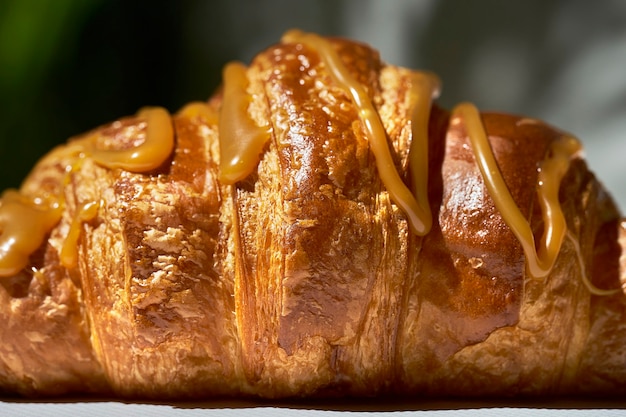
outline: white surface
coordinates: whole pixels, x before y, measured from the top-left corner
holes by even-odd
[[[21,417],[30,416],[44,417],[77,416],[95,417],[148,416],[186,417],[191,416],[263,416],[271,417],[292,416],[345,416],[352,417],[382,415],[390,416],[443,417],[459,417],[482,416],[486,417],[569,416],[577,417],[590,416],[626,416],[626,404],[615,404],[597,403],[585,405],[567,403],[527,406],[507,405],[488,406],[471,404],[467,406],[453,402],[425,403],[423,407],[418,404],[414,406],[404,406],[395,408],[388,406],[379,407],[371,406],[339,406],[325,409],[320,401],[319,406],[301,405],[270,406],[246,403],[236,404],[224,402],[210,403],[150,404],[134,404],[104,401],[87,402],[81,401],[61,403],[43,402],[30,403],[26,402],[6,402],[0,402],[0,415]]]

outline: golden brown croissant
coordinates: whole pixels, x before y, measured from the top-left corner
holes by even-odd
[[[361,44],[291,31],[278,44],[259,54],[247,68],[236,62],[225,67],[223,88],[206,103],[193,103],[172,116],[162,108],[148,108],[72,140],[43,157],[19,190],[4,193],[0,209],[0,382],[2,392],[44,396],[68,393],[114,394],[130,398],[204,398],[222,395],[263,397],[373,395],[445,396],[594,394],[619,395],[626,393],[626,297],[621,289],[626,264],[622,255],[626,233],[613,201],[585,165],[576,139],[539,121],[504,114],[481,113],[465,102],[449,112],[433,104],[439,88],[436,76],[381,63],[377,52]]]

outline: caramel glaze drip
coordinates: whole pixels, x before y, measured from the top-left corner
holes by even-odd
[[[57,224],[62,215],[63,205],[54,197],[32,199],[22,195],[16,190],[8,190],[3,193],[0,203],[0,276],[13,276],[20,272],[28,263],[30,255],[40,247],[49,231]]]
[[[78,240],[80,236],[81,228],[82,223],[92,220],[96,217],[99,207],[99,203],[91,201],[82,205],[79,209],[71,222],[69,231],[62,248],[60,256],[60,259],[63,266],[69,269],[76,267],[78,259]]]
[[[15,190],[7,190],[0,200],[0,276],[12,276],[18,273],[28,265],[30,255],[40,247],[47,235],[60,220],[65,206],[64,195],[46,195],[40,198],[30,198]],[[137,146],[122,150],[112,149],[99,149],[97,142],[102,130],[72,142],[53,151],[68,155],[73,162],[66,168],[65,186],[69,181],[69,174],[79,166],[83,157],[90,156],[100,165],[110,169],[121,169],[134,172],[149,172],[161,166],[169,157],[174,147],[174,136],[173,127],[169,113],[165,109],[158,107],[140,109],[135,117],[139,126],[145,124],[145,137],[143,142]],[[74,268],[77,263],[77,245],[82,223],[96,218],[99,206],[97,202],[89,201],[80,206],[72,221],[60,255],[61,264],[67,268]]]
[[[558,197],[560,184],[570,165],[571,159],[581,151],[581,144],[573,137],[564,135],[551,144],[546,157],[539,166],[539,177],[537,187],[537,193],[545,228],[537,249],[532,230],[529,223],[514,201],[497,165],[478,111],[474,105],[467,103],[461,103],[453,110],[452,118],[461,117],[464,121],[477,163],[490,195],[505,221],[522,245],[525,254],[530,275],[536,278],[542,278],[548,275],[553,267],[567,231],[567,226]]]
[[[432,228],[432,217],[428,197],[428,128],[432,104],[433,100],[439,96],[440,86],[440,80],[435,74],[423,72],[413,73],[411,89],[409,93],[413,108],[411,116],[411,123],[412,139],[409,150],[409,171],[411,176],[413,193],[422,212],[417,214],[421,216],[424,225],[424,235]]]
[[[436,78],[425,74],[416,76],[411,91],[416,101],[414,115],[418,116],[412,123],[413,135],[412,154],[415,159],[410,162],[414,185],[414,193],[405,185],[396,168],[389,147],[385,130],[378,113],[363,86],[351,75],[330,43],[317,35],[293,30],[286,33],[282,39],[285,43],[302,43],[316,50],[334,81],[343,88],[357,108],[376,161],[376,165],[381,179],[392,199],[405,213],[412,231],[416,234],[422,236],[428,233],[432,225],[432,217],[427,197],[428,169],[427,149],[428,145],[427,123],[432,99],[438,93],[438,82]]]
[[[155,169],[162,165],[171,154],[174,147],[174,136],[173,127],[170,115],[166,109],[159,107],[148,107],[140,110],[136,117],[145,121],[146,125],[145,141],[140,145],[129,149],[117,150],[103,150],[95,148],[96,138],[87,137],[84,142],[85,152],[91,155],[98,164],[113,169],[118,168],[133,172],[147,172]]]
[[[580,270],[581,280],[591,294],[599,296],[608,296],[620,292],[620,289],[599,289],[592,283],[587,275],[579,242],[568,228],[559,200],[559,191],[562,180],[569,168],[572,160],[582,151],[582,145],[576,138],[564,134],[550,144],[545,158],[538,166],[537,196],[543,219],[544,229],[538,248],[529,223],[514,201],[495,160],[479,112],[475,106],[469,103],[460,103],[453,109],[452,118],[461,117],[464,121],[477,162],[489,193],[505,221],[521,244],[525,254],[527,267],[530,276],[538,279],[546,277],[551,271],[559,254],[563,242],[566,237],[573,246]]]
[[[264,147],[269,140],[271,131],[269,126],[258,126],[248,113],[248,107],[251,100],[251,95],[247,93],[248,80],[246,74],[246,67],[238,62],[233,62],[226,65],[223,71],[224,92],[219,122],[220,152],[220,181],[226,184],[232,184],[247,177],[257,165]]]

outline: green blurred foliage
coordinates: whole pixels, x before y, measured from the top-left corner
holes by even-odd
[[[89,15],[98,5],[100,1],[60,0],[54,1],[4,0],[0,5],[0,187],[17,186],[34,161],[59,140],[53,136],[70,128],[64,106],[59,104],[56,88],[48,88],[60,71],[63,62],[76,52],[76,33]]]

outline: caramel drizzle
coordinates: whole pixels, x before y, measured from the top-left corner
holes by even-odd
[[[575,138],[564,135],[552,143],[545,159],[540,163],[537,193],[544,223],[543,235],[537,248],[535,242],[535,238],[529,223],[513,199],[496,162],[477,108],[469,103],[461,103],[453,110],[452,118],[463,118],[478,166],[490,195],[503,218],[522,245],[526,257],[529,273],[536,278],[544,278],[552,270],[567,230],[567,225],[558,198],[559,188],[563,177],[569,168],[571,160],[581,149],[581,145]]]
[[[428,157],[428,130],[432,101],[438,97],[440,88],[440,81],[436,74],[420,72],[412,74],[412,82],[409,95],[413,108],[411,118],[411,126],[412,138],[409,150],[409,170],[411,177],[413,194],[416,198],[418,205],[422,210],[421,217],[425,227],[422,235],[428,234],[432,226],[432,216],[428,196],[428,172],[429,168]]]
[[[174,146],[174,132],[170,114],[166,109],[159,107],[147,107],[142,109],[137,113],[136,118],[145,120],[146,126],[145,141],[140,145],[129,149],[119,150],[105,150],[97,149],[95,145],[98,133],[83,140],[84,151],[89,154],[98,164],[111,169],[117,168],[132,172],[147,172],[155,169],[162,165],[172,153]]]
[[[83,223],[94,219],[98,213],[99,203],[91,201],[80,206],[72,221],[67,235],[61,250],[60,257],[61,264],[66,268],[69,269],[76,267],[78,259],[78,242],[81,231],[81,227]]]
[[[12,276],[18,273],[28,265],[30,255],[40,247],[48,234],[60,220],[66,204],[63,195],[47,195],[41,198],[29,198],[17,190],[7,190],[0,200],[0,276]],[[105,150],[97,148],[97,141],[101,132],[97,132],[53,150],[52,153],[66,156],[72,161],[66,168],[66,175],[62,182],[65,187],[69,182],[69,175],[75,170],[86,155],[90,155],[96,163],[110,169],[122,169],[133,172],[149,172],[161,166],[169,157],[174,147],[174,134],[171,119],[167,110],[157,107],[141,109],[136,116],[142,123],[146,123],[145,140],[138,146],[122,150]],[[67,268],[75,268],[77,261],[77,245],[82,223],[91,220],[97,216],[99,204],[95,202],[85,202],[77,211],[72,221],[60,254],[60,262]]]
[[[11,189],[4,192],[0,201],[0,276],[12,276],[17,274],[28,264],[30,255],[40,247],[49,231],[57,224],[61,217],[64,206],[57,198],[50,196],[42,199],[38,198],[31,199],[23,195],[16,190]]]
[[[257,165],[264,147],[270,137],[270,126],[258,126],[250,116],[248,112],[248,107],[251,101],[251,95],[247,93],[248,82],[245,66],[238,62],[231,62],[224,67],[223,74],[224,93],[219,121],[220,169],[220,181],[226,184],[232,184],[243,179],[249,175]]]
[[[289,43],[302,43],[317,50],[332,78],[349,96],[357,109],[375,159],[377,168],[382,181],[394,202],[399,206],[406,215],[412,231],[421,237],[428,233],[432,225],[432,219],[427,194],[428,172],[428,138],[427,125],[419,116],[412,126],[414,135],[412,147],[415,160],[410,162],[415,190],[415,194],[405,185],[396,168],[390,151],[385,130],[378,113],[363,86],[351,75],[330,43],[317,35],[291,30],[283,36],[282,41]],[[426,121],[430,111],[430,102],[438,89],[437,82],[424,74],[423,79],[416,78],[411,91],[417,97],[414,115],[419,112],[422,117],[427,106]]]

